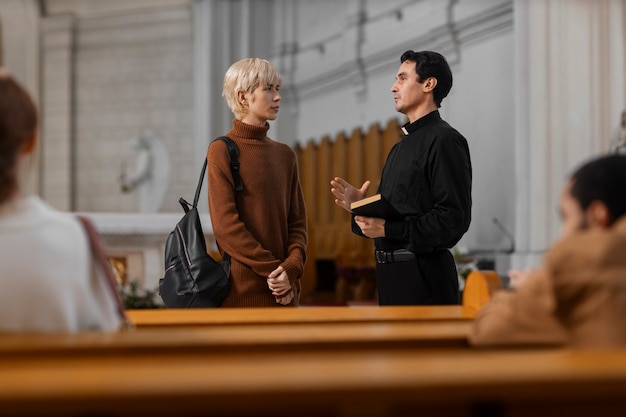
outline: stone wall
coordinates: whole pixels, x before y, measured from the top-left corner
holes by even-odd
[[[52,116],[44,126],[46,177],[43,195],[59,208],[84,211],[131,212],[137,210],[137,193],[122,194],[119,179],[123,163],[128,171],[133,169],[135,154],[130,147],[130,140],[149,130],[161,138],[168,149],[172,168],[167,195],[176,197],[166,198],[160,212],[178,211],[177,202],[178,196],[192,196],[203,158],[193,153],[193,69],[191,15],[188,7],[181,7],[100,17],[52,17],[44,19],[44,114]],[[52,38],[59,39],[54,46]]]

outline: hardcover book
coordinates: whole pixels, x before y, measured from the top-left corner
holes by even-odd
[[[398,220],[403,218],[392,205],[380,194],[376,194],[374,195],[352,203],[351,206],[351,211],[354,215],[358,215],[368,217],[381,218],[387,220]]]

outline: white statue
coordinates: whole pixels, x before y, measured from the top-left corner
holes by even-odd
[[[138,137],[131,139],[130,146],[137,154],[133,173],[127,174],[122,164],[122,172],[120,176],[121,188],[123,192],[130,192],[137,189],[138,196],[139,212],[158,212],[162,205],[169,184],[170,172],[169,152],[161,139],[150,131],[145,131]]]

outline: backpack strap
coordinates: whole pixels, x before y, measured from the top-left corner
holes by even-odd
[[[198,182],[192,206],[186,201],[181,197],[179,200],[179,202],[182,206],[186,214],[191,208],[197,207],[202,187],[203,182],[207,167],[207,159],[205,156],[204,162]]]
[[[233,176],[236,191],[240,191],[243,190],[243,185],[239,170],[240,166],[238,159],[239,152],[237,146],[231,138],[225,136],[221,136],[212,141],[212,143],[218,140],[224,141],[227,146],[230,157],[231,176]],[[198,183],[193,203],[193,208],[197,207],[207,166],[207,159],[205,158]],[[186,214],[189,210],[190,206],[182,197],[179,201]]]
[[[229,152],[230,158],[231,173],[233,177],[235,183],[235,187],[236,191],[243,191],[243,185],[239,170],[240,164],[238,160],[239,152],[237,146],[231,138],[225,136],[221,136],[215,140],[221,140],[226,143]]]

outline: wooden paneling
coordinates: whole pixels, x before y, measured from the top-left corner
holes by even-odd
[[[382,135],[382,142],[383,148],[381,154],[381,167],[383,166],[387,156],[392,147],[397,143],[402,136],[401,126],[396,119],[391,119],[388,123]]]
[[[309,141],[304,149],[300,152],[299,159],[300,163],[299,167],[300,171],[300,179],[307,208],[307,214],[310,222],[313,224],[317,224],[317,211],[314,205],[316,200],[316,189],[315,185],[317,166],[316,156],[317,150],[315,143],[313,141]]]
[[[345,179],[348,177],[348,141],[344,133],[342,131],[332,142],[332,178],[337,177],[341,177]],[[337,206],[333,202],[332,223],[344,223],[349,220],[349,214]],[[332,195],[329,191],[324,195],[317,196],[320,198],[329,198],[331,201],[335,201]],[[329,161],[319,161],[320,164],[325,164]]]
[[[319,144],[317,149],[316,168],[315,177],[316,175],[316,201],[311,205],[316,207],[316,212],[317,223],[327,224],[331,222],[331,211],[335,205],[332,198],[329,198],[330,182],[333,177],[332,168],[332,162],[333,158],[332,151],[332,145],[329,137],[324,137]]]
[[[378,187],[384,159],[380,157],[383,152],[382,133],[378,124],[373,124],[365,137],[363,142],[364,152],[363,156],[364,160],[364,180],[370,180],[371,183],[368,195],[371,195],[375,193]]]
[[[301,181],[306,201],[311,233],[308,258],[311,263],[318,259],[332,260],[343,268],[371,268],[374,262],[372,252],[374,247],[373,241],[356,236],[351,232],[350,214],[336,205],[330,190],[330,181],[335,177],[342,177],[358,188],[368,179],[372,182],[366,195],[373,195],[378,187],[381,172],[388,152],[401,136],[401,131],[397,119],[391,119],[383,132],[379,124],[372,124],[365,133],[359,128],[354,129],[348,138],[343,131],[332,137],[326,136],[318,140],[310,139],[304,147],[297,145],[296,150],[300,163]]]

